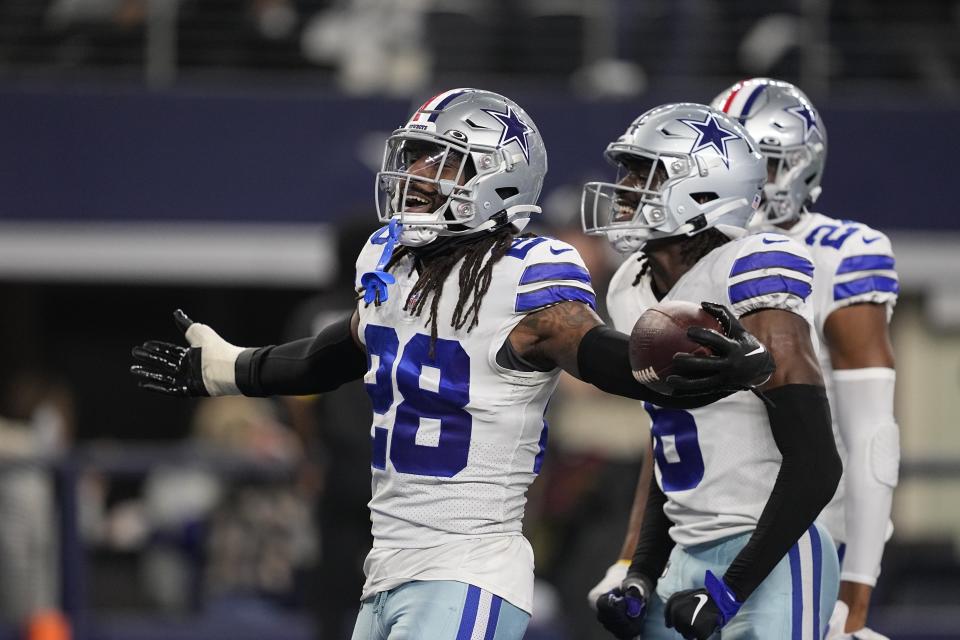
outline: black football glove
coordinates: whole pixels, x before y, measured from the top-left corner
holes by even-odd
[[[202,369],[201,349],[196,347],[186,347],[166,342],[152,340],[132,348],[132,356],[137,363],[130,367],[130,372],[136,377],[140,388],[169,395],[187,397],[208,396],[209,394],[203,382]],[[184,334],[193,323],[182,310],[177,309],[173,314],[175,324]]]
[[[628,575],[622,586],[609,591],[598,598],[596,603],[597,619],[611,634],[622,640],[631,640],[640,634],[642,627],[647,607],[646,600],[651,588],[647,580],[634,578]]]
[[[739,610],[741,604],[726,585],[711,572],[706,571],[705,588],[691,589],[677,592],[668,599],[665,606],[665,623],[668,628],[673,628],[687,640],[706,640],[727,623]]]
[[[674,395],[694,395],[719,391],[730,391],[751,389],[766,382],[775,369],[775,364],[769,351],[751,334],[743,326],[732,312],[723,305],[702,301],[701,307],[720,322],[725,335],[703,327],[689,327],[687,333],[689,338],[710,348],[715,355],[701,356],[678,354],[674,357],[674,374],[667,377],[666,382],[674,391]]]

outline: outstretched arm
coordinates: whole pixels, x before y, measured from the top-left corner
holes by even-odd
[[[317,336],[274,346],[245,349],[228,343],[209,327],[192,321],[181,310],[174,312],[175,323],[184,333],[190,347],[157,341],[149,341],[133,349],[132,353],[136,363],[130,369],[141,388],[176,396],[237,395],[259,396],[284,395],[306,395],[330,391],[349,381],[362,377],[367,369],[366,358],[357,335],[359,321],[357,313],[329,325]]]
[[[628,354],[629,337],[605,325],[587,305],[579,302],[566,301],[528,315],[514,328],[509,337],[512,349],[525,360],[543,369],[559,367],[578,378],[612,394],[649,401],[661,406],[677,408],[692,408],[708,404],[769,374],[773,367],[772,360],[751,334],[747,333],[725,307],[704,303],[704,310],[722,316],[721,323],[730,323],[729,338],[705,329],[691,328],[689,334],[691,338],[711,347],[717,355],[697,358],[678,356],[673,366],[686,377],[671,377],[668,381],[679,392],[673,396],[656,393],[638,382],[634,377]]]

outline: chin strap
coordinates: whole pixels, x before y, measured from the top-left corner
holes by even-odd
[[[539,207],[527,205],[519,205],[505,210],[477,227],[466,232],[440,236],[428,244],[418,247],[408,247],[411,252],[419,261],[428,260],[440,253],[445,253],[456,247],[473,243],[483,238],[499,232],[507,226],[513,226],[517,234],[529,223],[529,217],[510,218],[523,212],[532,213],[542,211]]]
[[[718,206],[710,212],[703,214],[703,221],[699,224],[688,222],[678,227],[676,231],[671,234],[675,236],[682,235],[693,235],[693,233],[703,228],[714,226],[713,222],[717,220],[721,217],[744,206],[750,206],[750,203],[744,198],[736,198]],[[744,232],[739,235],[743,235]]]
[[[388,286],[396,282],[396,278],[385,270],[393,254],[394,249],[403,227],[396,218],[392,218],[387,227],[381,228],[370,241],[374,244],[384,244],[385,246],[374,270],[362,274],[360,282],[363,289],[364,302],[367,307],[372,303],[378,306],[388,300]]]

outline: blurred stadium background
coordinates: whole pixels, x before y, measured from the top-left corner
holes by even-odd
[[[377,225],[372,192],[385,136],[428,96],[451,86],[479,86],[512,96],[536,118],[551,159],[539,229],[580,245],[601,291],[617,257],[579,234],[579,192],[583,180],[606,175],[601,150],[640,111],[668,100],[706,101],[738,78],[765,74],[798,83],[817,103],[829,130],[830,148],[821,210],[862,220],[892,235],[903,291],[893,322],[904,460],[894,516],[896,528],[875,595],[873,627],[904,640],[960,638],[960,223],[951,186],[960,142],[960,2],[953,0],[110,0],[0,0],[0,620],[0,638],[103,640],[348,638],[368,539],[368,410],[361,384],[326,397],[271,402],[243,399],[176,401],[138,393],[126,373],[130,346],[148,337],[176,338],[169,312],[180,306],[239,345],[271,343],[305,335],[351,304],[352,262],[364,236]],[[530,497],[526,525],[538,558],[538,605],[528,638],[572,640],[603,637],[584,599],[619,549],[643,440],[635,405],[609,401],[568,380],[552,407],[550,454]]]

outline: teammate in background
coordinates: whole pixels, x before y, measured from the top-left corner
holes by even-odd
[[[885,639],[866,627],[871,592],[879,575],[884,545],[892,530],[890,514],[899,468],[899,433],[893,411],[895,372],[888,325],[899,289],[891,243],[885,235],[861,223],[831,218],[808,210],[819,196],[827,148],[826,127],[804,93],[790,83],[758,77],[734,85],[715,98],[713,106],[740,120],[767,159],[768,175],[758,219],[762,229],[777,231],[808,247],[816,267],[813,299],[815,324],[822,345],[820,360],[833,412],[834,429],[845,471],[839,490],[820,518],[839,545],[842,566],[839,603],[831,621],[830,638]]]
[[[758,204],[766,173],[764,160],[751,137],[734,119],[701,104],[672,104],[643,113],[606,151],[606,158],[619,168],[617,183],[589,182],[583,190],[583,220],[586,233],[605,234],[618,250],[634,252],[611,279],[607,306],[616,327],[623,330],[656,301],[717,301],[726,304],[773,355],[778,369],[762,388],[765,401],[744,390],[707,407],[677,411],[648,401],[656,464],[631,565],[622,584],[597,599],[598,618],[616,637],[655,640],[680,637],[704,640],[721,628],[724,640],[765,638],[820,640],[838,589],[838,561],[830,534],[813,522],[837,488],[842,468],[831,431],[829,408],[817,360],[811,300],[813,265],[804,246],[780,234],[744,235]]]
[[[678,398],[657,395],[634,380],[627,356],[628,337],[604,326],[595,313],[590,277],[573,247],[546,237],[518,236],[536,207],[547,163],[543,141],[529,116],[513,101],[486,91],[455,88],[431,99],[388,139],[377,192],[380,220],[389,224],[369,238],[357,261],[356,289],[361,295],[353,315],[324,329],[316,338],[261,348],[238,348],[178,311],[174,316],[192,347],[152,341],[134,349],[134,372],[143,388],[175,395],[298,395],[330,391],[347,381],[363,377],[373,404],[371,513],[375,544],[365,562],[366,579],[354,639],[521,638],[530,616],[533,581],[533,552],[520,532],[526,489],[539,471],[547,441],[543,412],[562,369],[606,391],[667,405],[701,406],[770,373],[773,362],[726,308],[710,308],[731,330],[705,337],[719,357],[677,362],[682,377],[674,381],[678,391],[706,394]]]

